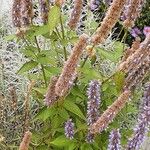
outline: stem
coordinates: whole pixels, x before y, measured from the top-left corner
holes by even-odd
[[[116,39],[117,40],[121,34],[124,28],[123,26],[121,29],[121,30],[118,35]]]
[[[83,68],[85,64],[88,59],[89,56],[87,55],[84,60],[81,66],[81,68]]]
[[[62,20],[61,14],[60,16],[60,21],[62,33],[62,37],[63,41],[65,38],[65,34],[63,25]],[[65,46],[63,46],[64,52],[65,62],[67,59],[67,51]]]
[[[46,88],[47,86],[46,75],[44,70],[44,66],[41,64],[40,63],[42,71],[45,84]],[[38,42],[36,36],[35,37],[35,42],[37,46],[38,50],[39,54],[40,52],[40,48],[38,44]]]
[[[121,41],[122,42],[120,43],[125,42],[127,35],[127,31],[129,30],[125,29],[125,33]]]

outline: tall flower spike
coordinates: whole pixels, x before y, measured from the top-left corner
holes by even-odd
[[[147,48],[147,52],[149,52],[145,54],[148,54],[142,59],[141,60],[139,64],[129,71],[127,76],[125,80],[125,88],[131,89],[132,88],[136,87],[136,85],[140,83],[144,78],[145,76],[150,70],[149,65],[150,67],[150,48]]]
[[[71,85],[72,85],[76,75],[76,68],[78,64],[79,60],[80,57],[84,49],[87,45],[88,37],[86,34],[82,34],[84,35],[81,35],[78,42],[74,47],[72,51],[70,56],[67,61],[64,65],[63,70],[62,68],[62,72],[56,84],[55,91],[58,96],[64,96],[68,91]]]
[[[14,26],[20,28],[21,26],[21,0],[13,0],[12,13],[12,21]]]
[[[72,28],[72,30],[76,28],[79,21],[82,10],[83,4],[83,0],[74,0],[74,7],[71,14],[68,24],[70,28],[71,30]]]
[[[124,14],[123,16],[125,16],[125,21],[123,23],[124,27],[129,28],[133,27],[134,25],[135,20],[139,17],[141,11],[144,1],[145,0],[129,0],[125,7]]]
[[[22,0],[22,17],[21,15],[22,19],[22,25],[25,27],[29,26],[31,24],[33,16],[33,7],[32,0]]]
[[[31,140],[32,133],[29,131],[27,131],[24,135],[22,142],[20,143],[19,150],[28,150],[29,149],[29,145]]]
[[[128,142],[127,148],[125,149],[130,150],[139,150],[141,145],[144,141],[144,140],[148,133],[150,125],[150,84],[149,82],[146,86],[142,100],[142,104],[140,110],[139,116],[138,118],[137,125],[135,127],[134,131],[133,136]]]
[[[96,80],[94,80],[89,83],[89,87],[87,93],[88,97],[87,112],[87,123],[88,125],[92,125],[95,121],[96,122],[99,116],[99,112],[100,98],[100,85],[98,81]]]
[[[65,0],[55,0],[55,3],[58,7],[62,7],[63,3],[64,5]]]
[[[88,126],[89,126],[96,122],[99,116],[99,112],[100,98],[100,85],[98,81],[96,80],[94,80],[89,83],[89,87],[87,93],[88,97],[87,112],[87,122]],[[94,140],[94,135],[88,131],[87,140],[87,142],[92,143]]]
[[[45,105],[49,107],[51,106],[57,101],[58,97],[55,92],[55,86],[58,79],[59,78],[55,76],[51,78],[51,81],[48,87],[48,89],[46,93],[45,100]]]
[[[74,122],[73,124],[72,119],[69,119],[65,124],[65,133],[66,137],[70,139],[70,140],[74,138]]]
[[[105,42],[104,41],[107,37],[109,34],[111,30],[114,26],[118,20],[118,18],[119,18],[124,5],[124,3],[128,0],[113,0],[113,1],[107,12],[105,17],[102,22],[100,27],[96,30],[96,32],[92,37],[92,41],[94,45],[96,45],[99,43]]]
[[[128,48],[125,52],[121,61],[121,63],[122,63],[127,60],[127,58],[133,54],[133,52],[134,54],[136,50],[139,49],[140,45],[140,38],[136,38],[134,42],[132,44],[131,48]]]
[[[48,0],[40,0],[40,4],[41,18],[43,23],[46,24],[48,21],[48,17],[49,7],[47,1]]]
[[[104,112],[93,125],[92,124],[90,130],[93,134],[97,133],[101,133],[104,129],[105,130],[109,124],[110,123],[111,123],[116,116],[125,105],[128,100],[130,95],[130,91],[126,90],[127,91],[124,91],[112,105],[108,107],[109,108],[105,111]]]
[[[109,141],[108,150],[121,150],[121,144],[120,140],[121,136],[119,130],[120,129],[116,129],[112,131],[111,132],[109,137]]]
[[[123,71],[126,73],[133,68],[138,65],[143,57],[147,56],[148,50],[147,52],[147,48],[150,43],[150,35],[147,35],[145,39],[140,45],[140,47],[134,52],[136,53],[134,53],[125,60],[127,61],[125,61],[118,66],[118,70]]]

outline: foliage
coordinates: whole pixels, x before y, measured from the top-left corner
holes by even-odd
[[[131,129],[135,122],[136,116],[138,111],[137,104],[141,95],[141,89],[137,89],[133,94],[132,99],[113,121],[108,128],[100,134],[96,135],[95,142],[91,144],[86,142],[86,137],[88,129],[86,118],[87,110],[87,93],[88,83],[94,79],[101,81],[101,97],[100,114],[102,114],[107,108],[110,105],[115,101],[122,91],[125,75],[123,72],[116,72],[115,68],[123,55],[125,45],[121,42],[116,40],[111,40],[108,38],[108,43],[104,43],[103,46],[97,46],[95,49],[95,54],[87,58],[87,53],[85,50],[77,70],[78,77],[67,96],[63,97],[53,106],[47,108],[44,104],[45,95],[52,76],[60,75],[65,60],[70,55],[72,47],[78,39],[81,30],[74,31],[70,30],[66,23],[68,14],[59,7],[55,5],[50,10],[48,16],[48,24],[39,26],[32,24],[28,30],[24,33],[23,37],[15,34],[5,37],[5,40],[9,41],[14,40],[17,44],[22,42],[23,46],[20,48],[20,52],[26,59],[26,61],[15,74],[28,78],[30,82],[33,81],[35,82],[31,95],[33,101],[39,108],[35,114],[29,108],[30,118],[30,127],[32,134],[32,140],[30,146],[31,149],[42,150],[54,149],[55,150],[63,149],[70,150],[75,150],[79,149],[84,150],[105,150],[108,144],[109,134],[113,128],[120,128],[120,132],[122,137],[121,142],[124,146],[126,144],[133,131]],[[64,128],[65,122],[71,117],[75,125],[75,135],[73,140],[70,140],[65,137]],[[86,17],[91,19],[85,21],[84,32],[91,35],[93,30],[98,27],[98,23],[94,21],[92,12],[89,12]],[[111,66],[114,66],[109,68],[105,63],[106,61]]]

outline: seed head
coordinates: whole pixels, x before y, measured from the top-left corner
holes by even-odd
[[[113,0],[113,1],[107,12],[105,17],[102,22],[100,27],[96,30],[96,32],[92,37],[92,41],[94,45],[96,45],[99,43],[105,42],[104,41],[107,37],[111,31],[111,30],[114,26],[118,20],[118,18],[119,18],[123,7],[125,2],[127,1],[125,0]]]
[[[58,97],[55,92],[55,86],[58,79],[59,78],[55,76],[51,78],[51,81],[48,87],[48,89],[46,93],[45,100],[45,105],[49,107],[53,105],[58,99]]]
[[[68,91],[72,85],[74,80],[75,79],[77,74],[76,71],[77,66],[81,55],[84,49],[87,46],[88,36],[84,34],[80,36],[79,40],[75,45],[72,51],[70,56],[64,65],[61,75],[60,75],[56,84],[55,91],[58,96],[64,96]]]
[[[100,133],[108,127],[108,126],[113,120],[120,111],[125,105],[129,98],[130,93],[131,92],[127,90],[125,91],[124,91],[112,105],[108,107],[109,108],[105,111],[104,112],[93,125],[92,124],[90,129],[91,133],[95,134],[96,133]]]
[[[72,29],[72,30],[76,28],[79,21],[80,20],[80,16],[82,11],[83,4],[83,0],[74,0],[74,7],[71,14],[68,24],[68,27],[69,25],[70,29]]]
[[[22,142],[20,143],[19,150],[28,150],[29,149],[29,145],[31,140],[32,133],[29,131],[27,131],[24,135]]]

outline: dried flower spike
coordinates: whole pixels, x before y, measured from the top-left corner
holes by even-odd
[[[140,38],[137,37],[133,43],[132,44],[131,48],[128,48],[125,52],[121,61],[121,63],[122,63],[127,60],[127,58],[131,56],[133,54],[134,54],[137,49],[139,49],[140,45]]]
[[[22,142],[20,143],[19,150],[28,150],[29,149],[29,145],[31,140],[32,133],[29,131],[27,131],[24,135]]]
[[[150,84],[149,82],[146,86],[142,100],[142,104],[140,110],[139,116],[138,118],[138,122],[136,126],[135,127],[133,136],[128,142],[127,148],[125,149],[130,150],[139,150],[141,145],[142,145],[143,142],[148,133],[150,125]]]
[[[65,0],[55,0],[55,3],[58,7],[62,7],[63,3],[64,5]]]
[[[87,45],[88,37],[86,34],[82,34],[84,35],[81,35],[78,42],[74,47],[72,51],[70,56],[64,65],[62,72],[56,84],[55,91],[58,96],[64,96],[68,91],[70,87],[73,83],[74,80],[76,76],[76,68],[78,64],[80,57],[84,49]]]
[[[109,141],[108,150],[121,150],[121,144],[120,140],[121,136],[118,128],[116,131],[116,129],[112,131],[111,132],[109,137]]]
[[[45,24],[48,22],[48,17],[49,7],[47,1],[48,0],[42,0],[38,1],[40,2],[40,10],[42,22]]]
[[[124,14],[123,16],[125,17],[125,21],[123,23],[124,27],[129,28],[133,27],[134,25],[135,20],[139,17],[141,11],[144,1],[145,0],[129,0],[125,7]]]
[[[59,78],[55,76],[51,78],[51,81],[48,87],[48,89],[46,93],[45,100],[45,105],[49,107],[51,106],[57,101],[58,97],[55,92],[55,86],[58,79]]]
[[[22,16],[21,14],[22,21],[22,25],[25,27],[29,26],[31,24],[33,16],[34,16],[33,13],[33,7],[32,0],[22,0]]]
[[[111,123],[116,116],[125,105],[128,100],[130,95],[130,91],[126,90],[127,91],[124,91],[112,105],[105,111],[104,112],[98,120],[92,125],[91,126],[91,130],[90,128],[91,133],[95,134],[96,133],[100,133],[107,128],[108,124]]]
[[[101,24],[101,26],[97,29],[95,34],[92,37],[92,41],[94,45],[96,45],[99,43],[105,42],[104,41],[107,37],[109,34],[111,30],[114,26],[118,20],[118,19],[120,16],[122,9],[124,5],[124,3],[128,0],[113,0],[113,1],[110,7],[109,8],[107,13]]]
[[[82,10],[83,4],[83,0],[74,0],[74,7],[71,14],[68,24],[69,26],[72,30],[76,28],[79,21]]]
[[[21,0],[13,0],[12,13],[12,21],[14,26],[20,28],[21,26]]]
[[[65,133],[66,137],[70,139],[70,140],[74,138],[74,122],[73,124],[72,119],[69,119],[65,124]]]
[[[140,63],[142,58],[146,56],[147,56],[148,50],[147,52],[147,48],[150,43],[150,35],[147,35],[144,41],[141,43],[140,44],[139,48],[134,52],[136,53],[134,53],[125,60],[127,61],[125,61],[118,66],[118,70],[123,71],[126,73],[133,68],[134,68]]]

